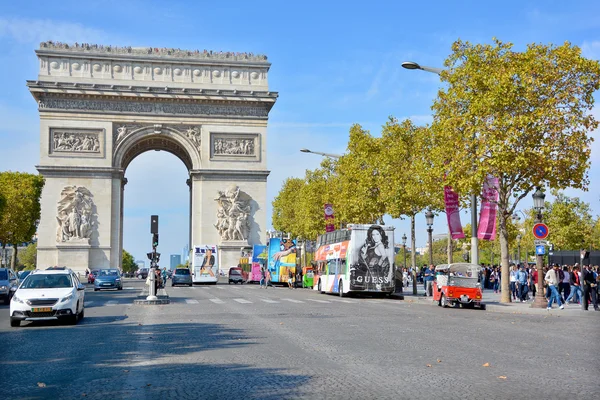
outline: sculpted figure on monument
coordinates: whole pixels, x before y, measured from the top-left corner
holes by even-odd
[[[58,225],[56,242],[67,242],[73,240],[90,239],[92,231],[92,224],[91,220],[93,209],[92,195],[89,190],[83,187],[73,186],[66,186],[61,193],[61,199],[58,203],[57,212],[57,217]]]
[[[100,146],[98,135],[80,132],[67,132],[53,131],[52,133],[53,151],[58,152],[99,152]]]
[[[200,148],[201,141],[200,138],[200,133],[197,128],[193,128],[191,127],[187,129],[185,133],[187,138],[191,140],[194,145],[198,148]]]
[[[224,192],[219,190],[218,197],[214,200],[218,202],[217,217],[217,223],[214,225],[223,241],[234,240],[248,240],[249,228],[250,221],[248,219],[251,207],[249,203],[250,199],[247,195],[242,195],[238,186],[232,186]],[[246,200],[242,197],[248,197]]]
[[[254,155],[254,139],[237,139],[219,138],[214,141],[213,153],[216,155]]]

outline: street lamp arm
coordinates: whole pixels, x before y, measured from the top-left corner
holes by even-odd
[[[443,70],[444,69],[426,66],[421,65],[415,62],[408,61],[402,63],[401,66],[407,69],[418,69],[433,73],[440,75]]]
[[[335,159],[338,159],[342,157],[342,155],[330,153],[326,153],[322,152],[314,151],[304,148],[302,149],[300,149],[300,151],[306,153],[310,153],[319,155]]]

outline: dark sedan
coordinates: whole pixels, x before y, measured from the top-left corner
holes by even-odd
[[[190,272],[190,270],[186,268],[176,268],[171,278],[172,284],[171,286],[182,285],[192,286],[192,280]]]
[[[99,271],[95,278],[94,285],[94,291],[97,291],[105,289],[114,289],[121,290],[123,289],[120,271],[116,269],[104,269]]]

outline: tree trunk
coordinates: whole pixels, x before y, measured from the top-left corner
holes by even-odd
[[[11,257],[11,269],[16,270],[17,258],[17,244],[13,244],[13,251]]]
[[[448,235],[447,252],[448,265],[449,263],[450,265],[453,261],[453,243],[452,234],[449,227]]]
[[[511,294],[509,288],[509,250],[508,235],[507,222],[504,209],[499,209],[500,237],[501,268],[501,294],[500,303],[511,303]]]
[[[3,241],[2,246],[2,250],[0,254],[0,266],[2,266],[6,267],[6,262],[5,258],[6,254],[6,245]]]

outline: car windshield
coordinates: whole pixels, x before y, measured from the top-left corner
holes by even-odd
[[[1,271],[0,272],[0,280],[8,280],[8,275],[7,271],[3,270]]]
[[[230,275],[240,275],[240,272],[237,270],[231,270],[230,273]]]
[[[59,288],[68,288],[72,287],[72,281],[70,276],[66,274],[36,274],[32,275],[29,275],[24,281],[20,289],[36,289]]]
[[[119,275],[118,270],[114,269],[106,269],[108,270],[103,270],[99,271],[99,275],[97,275],[101,277],[104,276],[117,276]]]
[[[177,269],[175,272],[176,275],[189,275],[190,273],[188,269]]]

